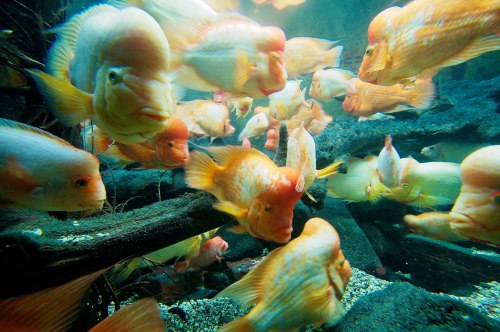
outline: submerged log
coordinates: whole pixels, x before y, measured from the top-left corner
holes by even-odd
[[[142,208],[123,213],[116,213],[78,220],[62,221],[42,212],[23,209],[0,209],[0,263],[2,267],[3,282],[0,288],[0,298],[4,298],[28,293],[63,283],[92,272],[108,267],[126,258],[139,256],[165,247],[187,238],[220,226],[230,221],[231,217],[212,208],[213,198],[209,193],[199,192],[185,195],[178,198],[152,204]]]

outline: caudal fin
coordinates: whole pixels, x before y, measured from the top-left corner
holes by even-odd
[[[190,187],[203,190],[210,191],[210,189],[213,185],[213,180],[215,173],[219,167],[208,155],[200,151],[196,151],[191,154],[189,162],[185,165],[185,181]]]
[[[343,50],[343,46],[340,45],[333,48],[325,52],[324,65],[327,67],[339,67],[340,65],[341,55]]]
[[[347,172],[347,165],[340,161],[335,163],[334,163],[320,170],[317,170],[316,177],[317,179],[326,177],[330,175],[337,174],[337,173],[346,174]]]
[[[428,109],[431,105],[435,95],[435,88],[434,83],[430,80],[420,81],[422,80],[417,80],[414,89],[409,92],[408,104],[416,108],[421,109]]]

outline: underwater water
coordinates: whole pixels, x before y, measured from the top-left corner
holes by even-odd
[[[0,331],[107,331],[117,328],[138,331],[500,331],[500,3],[495,0],[334,1],[320,0],[162,0],[70,1],[11,0],[0,5],[0,261],[4,270],[0,296]]]

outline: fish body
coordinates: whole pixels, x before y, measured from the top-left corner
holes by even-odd
[[[171,169],[181,167],[186,163],[189,157],[188,142],[188,137],[189,133],[186,124],[178,117],[172,115],[167,122],[163,131],[155,136],[140,143],[126,144],[115,141],[106,133],[96,126],[87,126],[84,134],[88,151],[93,151],[101,156],[105,156],[117,161],[118,164],[123,165],[134,163],[140,163],[144,168],[151,169]]]
[[[155,135],[162,130],[173,106],[170,86],[167,79],[170,55],[168,42],[156,21],[145,12],[137,8],[126,8],[121,11],[108,5],[97,5],[78,15],[56,29],[59,39],[50,50],[47,62],[48,73],[37,70],[29,70],[50,109],[63,124],[70,126],[90,118],[99,127],[106,131],[114,139],[123,143],[137,143]]]
[[[489,146],[489,144],[482,144],[464,141],[456,140],[443,140],[435,144],[427,147],[425,147],[421,150],[421,154],[426,157],[433,161],[451,162],[456,163],[461,163],[468,155],[477,150],[484,147]]]
[[[287,7],[290,6],[296,6],[302,4],[306,2],[306,0],[253,0],[254,3],[258,5],[265,4],[270,4],[276,8],[278,10],[282,10]]]
[[[312,82],[309,91],[309,93],[313,98],[324,101],[328,101],[336,97],[342,96],[347,94],[348,86],[348,81],[354,77],[354,73],[350,71],[337,68],[331,68],[329,69],[320,69],[315,71],[312,77]]]
[[[179,66],[176,72],[176,81],[183,87],[204,91],[226,91],[234,95],[247,96],[254,98],[260,98],[280,90],[285,86],[287,77],[284,62],[285,35],[282,30],[275,26],[264,27],[253,21],[239,14],[220,14],[216,22],[210,25],[200,41],[186,49],[179,57]]]
[[[212,139],[231,136],[235,132],[235,128],[231,124],[229,117],[230,113],[227,107],[223,104],[219,104],[209,100],[194,100],[192,101],[179,103],[175,112],[176,115],[186,123],[189,133],[189,137],[196,137],[207,136],[212,138]]]
[[[451,230],[450,224],[453,219],[448,213],[434,212],[428,212],[417,215],[405,215],[403,221],[412,232],[423,235],[427,237],[447,242],[454,242],[465,241],[466,239]]]
[[[5,119],[0,119],[0,206],[7,207],[18,207],[31,208],[46,211],[77,211],[102,208],[104,202],[106,198],[106,191],[99,172],[99,161],[95,156],[87,152],[76,148],[64,140],[37,128]]]
[[[345,259],[340,248],[340,242],[337,232],[327,221],[319,218],[312,218],[306,222],[302,233],[283,247],[274,250],[263,259],[258,265],[239,281],[230,286],[217,295],[217,297],[228,297],[244,307],[256,302],[255,307],[245,316],[222,327],[219,331],[297,331],[300,327],[313,323],[318,326],[324,323],[330,326],[343,317],[344,310],[340,302],[352,273],[349,262]]]
[[[269,114],[273,117],[279,121],[286,120],[295,115],[299,112],[301,106],[311,107],[305,100],[305,88],[301,91],[300,86],[302,80],[294,80],[292,81],[287,81],[286,86],[282,90],[269,95]]]
[[[415,160],[411,158],[402,158],[401,161],[403,170],[403,174],[401,182],[399,186],[391,188],[387,188],[387,198],[409,205],[425,208],[441,205],[453,204],[459,194],[462,183],[460,176],[460,171],[459,164],[443,162],[437,162],[419,163]]]
[[[500,145],[494,145],[488,147],[482,148],[472,153],[464,160],[460,166],[463,184],[450,214],[453,219],[451,223],[451,229],[462,236],[474,241],[478,241],[500,246]]]
[[[387,135],[385,141],[384,147],[379,154],[378,159],[378,163],[377,170],[381,181],[385,186],[390,188],[399,185],[402,179],[402,175],[403,171],[401,163],[401,159],[396,149],[392,144],[392,139],[390,135]]]
[[[375,202],[381,198],[385,188],[380,181],[376,171],[377,165],[377,156],[368,156],[363,159],[357,158],[349,158],[347,162],[347,174],[334,174],[327,177],[327,187],[329,195],[336,198],[341,198],[350,202],[361,202],[366,201]]]
[[[219,235],[210,239],[203,244],[200,248],[198,254],[194,256],[189,260],[184,262],[180,262],[176,264],[175,269],[178,273],[186,270],[187,268],[192,269],[198,269],[210,266],[211,264],[217,262],[215,261],[221,262],[223,253],[228,250],[228,243],[221,238]]]
[[[296,37],[286,41],[285,52],[285,60],[287,73],[289,78],[296,78],[303,74],[306,74],[327,67],[338,67],[339,65],[343,46],[333,46],[338,42],[323,39],[304,37]]]
[[[265,112],[261,112],[253,116],[249,119],[245,125],[244,129],[240,132],[239,137],[240,142],[246,138],[250,138],[258,136],[266,132],[270,126],[270,122]]]
[[[487,52],[500,49],[500,4],[495,0],[454,0],[437,3],[431,0],[415,0],[403,7],[392,7],[384,11],[374,18],[369,28],[369,45],[366,50],[359,72],[359,76],[362,80],[383,85],[391,85],[412,77],[422,75],[430,77],[443,67],[456,65]]]
[[[207,191],[213,194],[219,201],[213,206],[217,209],[233,215],[242,227],[253,236],[261,239],[284,243],[288,242],[291,237],[293,209],[303,192],[297,192],[295,188],[299,177],[299,171],[286,167],[279,167],[266,155],[254,149],[237,146],[226,146],[224,147],[213,147],[208,150],[215,160],[211,159],[208,155],[198,151],[193,152],[189,161],[185,168],[186,175],[185,180],[190,187]]]
[[[388,113],[409,109],[403,105],[408,105],[420,109],[425,109],[429,108],[434,97],[434,84],[430,81],[417,81],[414,87],[410,88],[406,87],[402,84],[397,84],[390,86],[382,86],[364,82],[358,78],[353,78],[349,83],[348,93],[344,100],[342,106],[345,111],[354,115],[367,117],[375,114],[378,112],[384,112]]]
[[[300,192],[308,190],[316,178],[316,146],[313,138],[302,125],[298,128],[294,129],[288,139],[287,146],[287,153],[286,166],[300,170],[299,182],[297,184],[296,190]]]
[[[230,98],[228,101],[228,107],[230,107],[232,112],[234,110],[236,113],[237,118],[244,117],[245,117],[250,113],[252,106],[253,102],[253,98],[249,97],[245,97],[241,98]]]
[[[268,150],[272,152],[276,152],[278,146],[279,136],[279,127],[272,127],[268,130],[266,140],[264,147]]]
[[[90,286],[104,271],[99,271],[81,277],[62,285],[53,287],[29,294],[3,300],[0,300],[0,330],[5,331],[64,331],[71,330],[73,324],[79,315]],[[160,315],[160,312],[155,300],[151,298],[143,298],[119,310],[90,329],[89,332],[121,331],[139,332],[144,331],[158,332],[164,331],[165,327]]]

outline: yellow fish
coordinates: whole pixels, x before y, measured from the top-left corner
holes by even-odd
[[[454,219],[451,222],[451,229],[461,235],[471,240],[483,242],[500,246],[500,145],[493,145],[476,151],[469,155],[462,163],[460,169],[463,183],[460,193],[449,215]]]
[[[498,0],[450,0],[437,2],[433,0],[415,0],[402,7],[392,7],[385,10],[375,17],[368,29],[369,43],[359,70],[359,78],[364,81],[384,85],[391,85],[415,76],[423,75],[423,78],[428,78],[444,67],[456,65],[490,51],[500,50],[500,5]]]
[[[310,96],[316,99],[324,101],[328,101],[334,98],[347,94],[348,85],[348,81],[354,77],[354,73],[350,71],[337,68],[331,68],[329,69],[320,69],[314,72],[311,85],[309,91]]]
[[[106,198],[106,191],[99,170],[99,161],[95,156],[87,152],[76,148],[64,140],[42,130],[20,123],[0,118],[0,207],[17,207],[32,208],[45,211],[78,211],[90,209],[101,209]]]
[[[461,163],[468,155],[477,150],[484,147],[489,146],[489,144],[482,144],[454,139],[452,140],[443,140],[433,145],[425,147],[421,150],[421,154],[426,157],[433,161],[441,161],[446,162]]]
[[[405,215],[403,221],[412,232],[423,235],[430,238],[448,242],[457,242],[467,240],[453,231],[451,230],[450,224],[453,219],[448,213],[436,212],[428,212],[417,215],[410,215],[412,214]]]
[[[284,246],[274,250],[265,257],[258,265],[239,281],[219,293],[216,297],[228,297],[241,305],[246,306],[256,302],[256,306],[245,316],[225,325],[219,331],[223,332],[236,331],[296,331],[301,327],[311,323],[318,326],[324,323],[331,326],[343,317],[344,310],[340,302],[352,273],[349,262],[345,259],[340,248],[340,241],[337,231],[326,221],[320,218],[312,218],[305,223],[304,228],[300,236]]]
[[[123,143],[137,143],[153,136],[162,131],[173,107],[171,88],[167,80],[167,72],[169,65],[169,45],[158,23],[147,13],[137,8],[127,8],[121,11],[108,5],[97,5],[74,17],[56,29],[59,39],[52,47],[48,56],[47,73],[37,70],[29,70],[46,102],[57,118],[64,124],[70,126],[90,118],[97,126],[105,131],[114,139]]]
[[[291,81],[287,81],[285,87],[281,90],[270,95],[269,96],[269,115],[280,121],[289,119],[300,111],[302,105],[311,109],[311,105],[308,104],[305,99],[305,94],[306,88],[301,90],[300,85],[303,80],[295,80]]]

